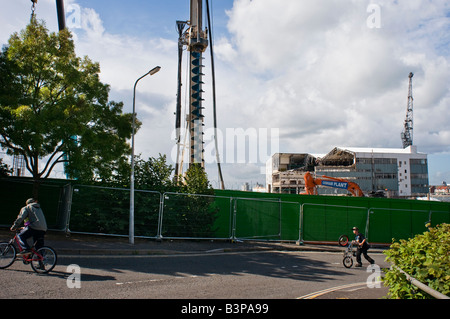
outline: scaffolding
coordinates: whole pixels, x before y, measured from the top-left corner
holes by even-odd
[[[14,155],[13,158],[13,166],[12,170],[13,172],[13,176],[19,176],[17,177],[24,176],[25,170],[25,161],[23,155]]]

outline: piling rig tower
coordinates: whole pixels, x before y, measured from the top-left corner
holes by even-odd
[[[179,41],[179,53],[183,52],[180,46],[186,45],[189,55],[189,112],[187,120],[187,124],[189,132],[189,165],[195,164],[199,164],[204,168],[203,127],[203,109],[202,102],[205,100],[201,97],[203,92],[202,85],[205,83],[202,81],[203,73],[203,54],[208,46],[207,31],[202,29],[202,0],[190,0],[190,20],[186,22],[188,29],[183,34],[182,30],[184,27],[183,22],[177,21],[177,24],[180,36]],[[177,138],[177,142],[179,142],[181,107],[177,105],[176,121]],[[180,73],[181,57],[179,57],[179,82],[181,78]],[[178,97],[177,104],[182,102],[180,102],[180,89],[178,89]],[[180,171],[179,163],[179,159],[177,159],[177,167]],[[179,83],[179,88],[181,87],[181,83]]]
[[[190,0],[190,21],[176,21],[179,36],[178,45],[178,76],[177,95],[176,118],[175,125],[176,131],[177,157],[175,167],[175,181],[182,175],[182,155],[180,151],[181,143],[181,70],[183,49],[185,45],[189,53],[189,113],[187,116],[187,128],[189,132],[189,166],[195,164],[205,168],[203,134],[204,119],[202,102],[205,100],[202,98],[203,88],[203,55],[209,44],[211,58],[212,80],[213,109],[216,155],[221,188],[225,189],[221,169],[218,149],[217,134],[216,98],[215,89],[215,79],[213,45],[208,43],[208,35],[212,39],[211,28],[211,21],[208,0],[205,0],[207,17],[208,28],[203,30],[202,11],[203,0]],[[186,25],[188,27],[185,32]]]
[[[401,137],[403,145],[403,148],[407,148],[409,146],[413,145],[413,108],[412,85],[412,78],[414,74],[410,71],[409,76],[408,97],[407,104],[407,108],[406,117],[404,123],[404,128],[402,134],[401,132]]]

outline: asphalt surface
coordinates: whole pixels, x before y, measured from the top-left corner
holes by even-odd
[[[277,242],[243,241],[234,242],[222,240],[167,240],[158,241],[151,239],[145,239],[135,238],[135,244],[130,244],[127,237],[97,236],[78,234],[66,234],[62,232],[55,232],[49,231],[46,236],[45,241],[45,245],[50,246],[55,249],[60,256],[81,255],[159,255],[182,254],[192,254],[216,252],[268,251],[314,251],[343,252],[344,248],[334,245],[329,245],[307,244],[300,245],[290,242]],[[320,291],[305,297],[308,299],[379,299],[385,297],[387,293],[387,288],[382,286],[381,289],[370,289],[362,283],[352,286],[337,287],[328,291]],[[0,241],[6,241],[12,238],[15,234],[6,229],[0,229]],[[385,248],[371,248],[371,253],[381,253]],[[354,291],[358,291],[357,295]]]

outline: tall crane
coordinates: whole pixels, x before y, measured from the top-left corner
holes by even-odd
[[[205,66],[202,64],[203,54],[208,46],[207,31],[202,29],[202,0],[190,0],[190,21],[176,21],[179,34],[178,49],[178,81],[177,96],[176,123],[177,159],[175,170],[175,175],[181,175],[180,141],[181,111],[181,74],[182,52],[185,44],[189,53],[189,113],[187,117],[187,125],[189,132],[189,165],[195,164],[199,164],[204,168],[203,127],[203,109],[202,102],[205,100],[201,97],[203,92],[202,86],[204,83],[202,80],[203,75],[202,68]],[[184,31],[186,23],[188,26],[188,30]]]
[[[403,145],[403,148],[407,148],[409,146],[413,145],[413,107],[412,84],[412,78],[414,74],[410,71],[408,78],[409,76],[408,96],[406,117],[404,123],[404,128],[402,134],[401,132],[401,137]]]
[[[189,133],[189,165],[197,164],[205,168],[203,140],[203,134],[204,119],[202,102],[205,100],[202,98],[203,88],[203,54],[208,46],[208,34],[211,39],[211,23],[208,0],[206,0],[206,7],[209,29],[203,29],[202,12],[203,0],[190,0],[190,21],[176,21],[179,36],[178,45],[178,74],[177,97],[176,118],[175,129],[176,127],[177,157],[175,169],[175,180],[182,174],[182,158],[180,150],[181,143],[180,139],[181,135],[181,69],[183,48],[185,44],[189,53],[189,113],[187,117],[187,126]],[[216,153],[221,188],[224,189],[224,184],[221,170],[217,144],[217,122],[216,113],[215,82],[213,48],[212,44],[210,45],[213,91],[213,106],[215,137]],[[186,25],[188,25],[187,31],[184,31]]]
[[[199,164],[204,168],[203,127],[203,109],[202,102],[205,100],[201,97],[203,92],[202,87],[204,83],[202,80],[203,75],[202,70],[204,68],[202,55],[208,46],[207,33],[202,27],[202,0],[190,0],[190,27],[188,31],[187,44],[187,48],[190,53],[189,67],[190,71],[189,78],[190,78],[189,89],[189,112],[188,119],[190,138],[190,165],[195,164]]]

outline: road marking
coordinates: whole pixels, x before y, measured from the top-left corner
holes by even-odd
[[[106,255],[98,254],[100,255],[91,254],[81,255],[83,254],[75,255],[62,255],[61,258],[69,258],[76,259],[74,258],[83,259],[108,259],[127,258],[131,259],[150,258],[163,258],[186,257],[202,257],[209,256],[232,255],[238,255],[257,254],[261,254],[272,253],[275,251],[220,251],[216,252],[210,251],[206,251],[202,252],[195,252],[181,253],[177,252],[164,254],[144,254],[132,255],[126,254]]]
[[[223,248],[217,248],[219,249],[214,249],[205,251],[205,253],[212,253],[223,252],[226,250]]]
[[[339,290],[347,288],[351,288],[360,286],[367,285],[367,283],[365,282],[359,282],[361,283],[356,283],[344,285],[333,287],[319,291],[308,294],[297,298],[298,299],[313,299],[322,295]],[[363,287],[361,288],[357,288],[360,289],[365,288]]]
[[[344,290],[347,292],[352,292],[366,288],[364,287],[359,287],[357,288],[350,289],[348,290]]]
[[[169,278],[154,279],[144,280],[135,281],[119,282],[115,283],[116,285],[117,286],[118,286],[143,283],[158,282],[170,280],[179,279],[195,278],[199,276],[196,275],[192,275],[188,276],[173,276]]]

